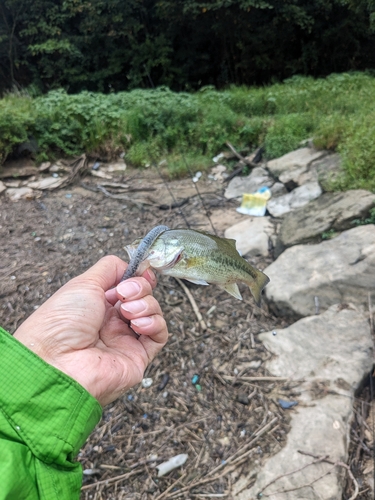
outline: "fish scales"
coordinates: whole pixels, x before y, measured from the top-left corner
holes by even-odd
[[[236,298],[242,299],[236,282],[243,282],[247,284],[257,303],[259,303],[261,291],[270,279],[265,274],[251,266],[246,260],[241,257],[236,248],[234,240],[218,237],[205,232],[187,229],[165,230],[149,246],[148,252],[144,253],[144,258],[148,265],[165,275],[186,279],[196,284],[207,285],[211,283],[219,285]],[[140,240],[136,240],[133,244],[126,247],[131,259],[136,255]]]

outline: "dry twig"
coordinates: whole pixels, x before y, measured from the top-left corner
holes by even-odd
[[[204,332],[205,331],[207,330],[207,326],[201,314],[193,296],[190,292],[188,288],[186,286],[179,278],[175,278],[176,280],[179,284],[186,294],[190,302],[198,320],[201,328]]]

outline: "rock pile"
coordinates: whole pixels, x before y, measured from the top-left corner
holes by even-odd
[[[338,155],[309,148],[302,148],[253,170],[247,178],[234,178],[224,193],[228,199],[236,198],[240,202],[242,194],[257,191],[262,185],[271,188],[272,196],[267,205],[268,215],[262,218],[250,217],[226,230],[225,236],[236,239],[240,253],[249,256],[272,256],[277,259],[264,271],[271,279],[264,292],[267,303],[276,313],[302,319],[282,331],[262,333],[259,337],[273,356],[267,367],[274,376],[288,377],[297,384],[300,393],[298,406],[292,410],[291,430],[285,447],[263,464],[252,487],[247,489],[249,478],[239,480],[234,488],[235,497],[243,500],[261,498],[262,493],[275,499],[341,499],[345,467],[331,465],[347,461],[349,428],[353,414],[354,393],[372,367],[372,343],[369,319],[369,304],[375,303],[375,224],[354,225],[368,216],[375,205],[375,194],[364,190],[354,190],[341,193],[323,192],[327,179],[334,177],[340,172],[340,159]],[[329,460],[310,465],[314,458],[328,456]]]

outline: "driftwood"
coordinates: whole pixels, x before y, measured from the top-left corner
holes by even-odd
[[[256,150],[253,154],[253,160],[250,160],[244,157],[239,153],[238,153],[230,142],[225,142],[229,148],[233,153],[239,160],[238,166],[223,182],[228,182],[236,176],[240,174],[246,166],[253,168],[255,168],[261,159],[264,150],[265,149],[261,147]]]
[[[52,190],[64,188],[76,182],[83,177],[88,173],[88,160],[85,154],[83,154],[68,165],[72,168],[72,169],[68,176],[62,183],[55,187],[49,189]]]

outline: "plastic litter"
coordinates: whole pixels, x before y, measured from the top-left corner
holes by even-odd
[[[299,404],[298,403],[297,401],[287,401],[282,399],[278,399],[278,402],[280,406],[284,409],[289,409]]]
[[[149,388],[153,383],[153,379],[151,378],[144,378],[142,381],[142,387],[145,388]]]
[[[267,187],[263,186],[255,193],[247,194],[245,193],[243,194],[241,206],[236,209],[236,211],[242,214],[254,216],[264,216],[266,211],[267,202],[272,196],[270,189]]]
[[[187,459],[188,459],[188,455],[186,454],[179,454],[169,459],[169,460],[158,465],[156,467],[158,470],[158,477],[161,477],[167,474],[171,471],[177,468],[183,466]]]

